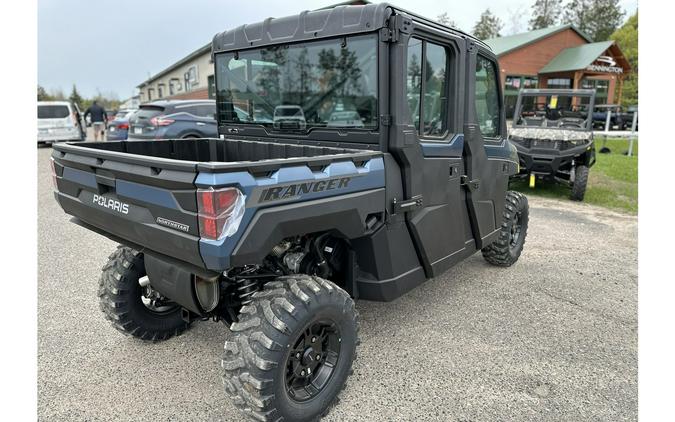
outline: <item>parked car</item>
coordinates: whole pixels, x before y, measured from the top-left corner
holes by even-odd
[[[596,105],[593,114],[593,128],[605,129],[608,110],[611,110],[609,131],[615,128],[619,130],[630,130],[632,126],[632,122],[634,113],[637,109],[637,106],[630,106],[625,109],[618,105]]]
[[[38,144],[51,144],[55,142],[66,141],[77,141],[85,139],[83,127],[84,123],[78,106],[68,101],[38,101]]]
[[[358,112],[356,111],[337,111],[332,113],[327,123],[327,127],[357,128],[363,128],[364,124]]]
[[[273,118],[273,127],[276,129],[293,129],[304,130],[306,127],[306,121],[303,110],[300,106],[294,105],[280,105],[275,107]]]
[[[215,118],[216,110],[215,100],[160,100],[141,105],[138,111],[131,115],[129,119],[129,129],[128,140],[168,139],[191,138],[205,138],[218,136],[217,125]]]
[[[118,111],[116,110],[111,110],[107,109],[105,110],[106,114],[107,122],[110,122],[115,119],[115,118],[118,113]]]
[[[108,123],[107,130],[107,135],[106,140],[112,141],[115,140],[126,140],[128,136],[129,122],[129,118],[138,110],[120,110],[114,117],[113,115],[113,120]]]

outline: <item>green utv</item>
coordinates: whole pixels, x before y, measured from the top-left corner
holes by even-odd
[[[116,329],[143,340],[160,341],[181,333],[197,320],[224,321],[232,332],[224,347],[222,365],[224,389],[238,408],[257,420],[311,421],[320,418],[332,407],[350,372],[358,342],[358,318],[354,299],[391,301],[480,250],[489,263],[506,268],[516,262],[523,248],[528,224],[528,203],[522,194],[507,191],[509,177],[519,170],[515,148],[507,141],[497,58],[485,44],[462,32],[386,4],[341,6],[239,27],[216,35],[213,41],[219,138],[55,144],[52,159],[57,201],[74,222],[121,243],[103,269],[99,291],[101,308]]]

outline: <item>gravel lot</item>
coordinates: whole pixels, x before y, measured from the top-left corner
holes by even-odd
[[[362,322],[359,358],[341,400],[326,419],[331,421],[428,420],[457,421],[522,421],[637,420],[637,218],[585,205],[530,197],[530,228],[524,252],[518,264],[505,270],[487,265],[478,254],[392,303],[357,302]],[[115,420],[138,421],[239,421],[241,417],[227,399],[220,380],[220,353],[230,333],[224,324],[198,323],[184,335],[159,344],[148,344],[122,336],[105,321],[98,307],[96,292],[100,270],[116,244],[71,223],[53,199],[48,160],[51,148],[38,149],[39,264],[38,299],[38,418],[45,421]]]

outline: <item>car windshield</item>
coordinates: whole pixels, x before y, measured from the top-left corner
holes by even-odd
[[[331,117],[340,112],[349,112],[349,119],[342,120],[341,128],[358,128],[373,129],[377,127],[377,41],[374,36],[368,35],[290,45],[283,45],[232,53],[221,53],[216,55],[216,80],[219,123],[248,123],[259,124],[277,130],[305,131],[314,128],[333,128]]]
[[[589,107],[590,101],[590,97],[570,94],[549,94],[543,93],[521,94],[521,102],[520,107],[515,113],[513,127],[522,127],[552,128],[569,129],[586,129],[590,121],[592,111]]]
[[[65,105],[38,105],[38,119],[46,119],[63,118],[68,117],[70,113],[69,108]]]

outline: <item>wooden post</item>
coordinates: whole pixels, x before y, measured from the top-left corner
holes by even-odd
[[[584,73],[580,71],[576,71],[574,74],[573,80],[573,84],[572,88],[575,89],[580,89],[581,81],[583,74]],[[579,98],[577,97],[573,97],[572,104],[573,107],[579,105]]]
[[[623,87],[624,79],[624,75],[623,73],[618,75],[619,84],[618,89],[618,98],[616,102],[616,104],[619,104],[619,106],[622,102]]]

